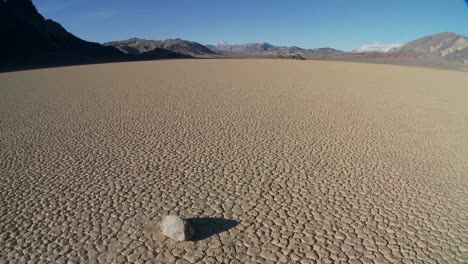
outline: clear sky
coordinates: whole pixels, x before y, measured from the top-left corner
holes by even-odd
[[[275,1],[251,0],[140,0],[136,1],[124,0],[33,0],[37,8],[46,18],[50,18],[60,23],[69,31],[83,39],[96,42],[103,42],[127,39],[133,37],[152,39],[181,38],[199,42],[203,44],[213,44],[220,41],[226,41],[232,43],[259,42],[268,42],[274,45],[293,45],[305,48],[331,47],[344,50],[351,50],[364,44],[379,43],[383,44],[407,42],[423,36],[448,31],[468,36],[468,0],[381,0],[279,0]]]

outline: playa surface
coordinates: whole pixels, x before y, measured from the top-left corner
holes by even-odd
[[[55,68],[0,74],[0,262],[83,262],[236,263],[314,262],[377,263],[412,261],[422,263],[463,263],[468,259],[468,73],[397,66],[335,62],[334,61],[248,60],[186,60],[121,63]],[[157,224],[167,214],[178,214],[191,220],[197,231],[194,241],[177,242],[164,238]]]

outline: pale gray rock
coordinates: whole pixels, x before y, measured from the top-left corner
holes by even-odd
[[[194,229],[192,227],[189,222],[176,215],[168,215],[163,218],[160,224],[161,229],[164,235],[177,241],[184,241],[188,240],[193,237],[194,233]]]

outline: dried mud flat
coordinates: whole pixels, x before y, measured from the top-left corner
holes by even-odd
[[[67,67],[0,74],[0,262],[174,263],[312,263],[463,263],[468,261],[468,79],[467,73],[395,66],[334,62],[271,60],[179,60],[175,61],[140,62]],[[198,232],[193,242],[175,242],[164,238],[157,226],[159,219],[171,212],[192,219]]]

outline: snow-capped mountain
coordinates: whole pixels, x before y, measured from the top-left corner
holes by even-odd
[[[216,46],[231,46],[232,44],[228,42],[224,41],[220,41],[216,43]]]
[[[386,53],[390,51],[398,48],[402,46],[401,44],[381,44],[376,43],[372,44],[366,44],[352,51],[354,53]]]

